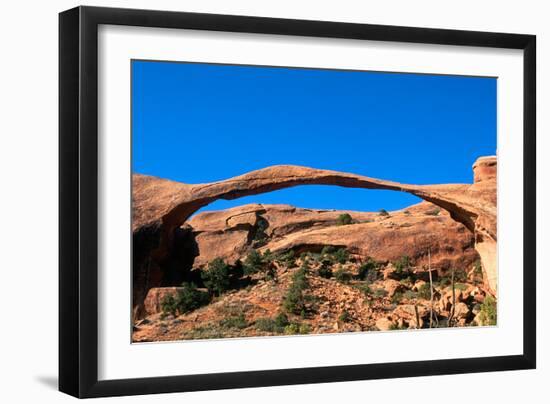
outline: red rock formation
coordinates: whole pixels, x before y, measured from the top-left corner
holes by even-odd
[[[134,294],[138,301],[143,301],[147,289],[152,286],[159,286],[151,282],[153,278],[157,284],[160,277],[156,263],[166,257],[174,238],[174,233],[194,212],[218,199],[233,199],[300,185],[316,184],[371,189],[384,189],[411,193],[448,211],[453,219],[463,224],[475,235],[475,248],[479,252],[489,288],[495,293],[497,288],[496,259],[496,157],[483,157],[474,164],[475,180],[474,184],[412,185],[381,180],[353,174],[295,166],[275,166],[262,169],[222,181],[205,184],[184,184],[137,174],[133,174],[133,195],[134,267],[134,283],[145,282],[144,290],[140,293]],[[140,247],[138,252],[135,248],[136,244]]]
[[[265,238],[260,249],[264,251],[268,249],[275,253],[291,249],[298,252],[319,250],[326,244],[345,248],[351,253],[363,257],[369,256],[378,261],[396,261],[404,255],[411,257],[417,266],[427,265],[427,251],[431,251],[433,267],[442,270],[453,268],[469,269],[479,257],[474,248],[474,236],[463,225],[451,219],[449,214],[430,203],[423,202],[403,210],[392,212],[387,217],[374,212],[361,212],[307,209],[296,208],[288,205],[246,205],[222,211],[200,213],[187,222],[195,235],[199,252],[194,261],[194,266],[202,266],[216,258],[221,258],[230,263],[243,258],[254,244],[254,236],[261,220],[265,225]],[[344,213],[350,214],[353,221],[350,225],[338,226],[338,217]]]

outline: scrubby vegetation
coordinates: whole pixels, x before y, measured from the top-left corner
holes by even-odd
[[[204,284],[211,294],[218,296],[228,290],[230,286],[230,266],[221,259],[220,258],[216,258],[208,264],[207,269],[201,273]]]
[[[255,250],[250,251],[245,260],[243,264],[243,271],[245,275],[251,275],[259,273],[263,273],[264,279],[269,280],[276,278],[276,273],[272,263],[274,259],[273,255],[269,249],[262,254]]]
[[[407,256],[402,256],[401,258],[394,263],[395,270],[397,274],[403,274],[409,272],[409,270],[411,266],[411,262],[409,257]]]
[[[380,209],[378,213],[379,213],[380,216],[389,216],[389,213],[384,209]]]
[[[161,303],[161,309],[164,314],[173,314],[171,315],[183,314],[189,312],[207,304],[210,302],[210,297],[208,293],[198,290],[194,283],[182,283],[181,288],[175,296],[171,294],[165,296]]]
[[[296,260],[295,253],[293,250],[289,250],[278,254],[275,258],[275,259],[278,263],[287,267],[288,268],[292,268],[296,267]]]
[[[480,325],[497,325],[497,313],[496,300],[492,296],[488,295],[484,300],[481,306],[481,310],[479,314],[479,318],[481,323]]]
[[[348,271],[342,268],[341,268],[336,271],[335,271],[334,275],[336,280],[341,283],[348,284],[352,279],[352,274]]]
[[[317,271],[319,276],[326,279],[329,279],[333,277],[333,271],[330,264],[329,264],[325,261],[323,262],[322,262]]]
[[[220,326],[227,328],[231,328],[242,329],[247,328],[248,324],[245,318],[244,314],[239,314],[239,315],[226,318],[223,319],[219,321]]]
[[[428,267],[418,267],[410,257],[405,255],[392,262],[354,255],[344,248],[328,245],[321,250],[301,252],[298,257],[293,249],[276,253],[251,249],[242,261],[231,265],[217,258],[195,272],[199,288],[193,283],[184,283],[178,293],[167,295],[161,302],[162,312],[160,328],[167,333],[171,323],[188,321],[177,317],[198,309],[212,302],[219,302],[229,290],[237,291],[228,298],[235,299],[230,307],[214,305],[215,316],[206,311],[196,315],[202,318],[206,315],[210,319],[186,332],[185,338],[217,338],[266,334],[291,335],[325,332],[379,329],[390,329],[476,325],[495,325],[497,321],[496,300],[485,292],[482,285],[473,279],[481,279],[481,264],[477,261],[467,275],[465,270],[441,267],[432,272],[433,279],[428,279]],[[269,297],[267,307],[278,307],[279,313],[274,317],[256,302],[257,296],[269,296],[270,292],[278,296],[275,301]],[[249,292],[254,294],[254,299],[246,300]],[[378,324],[377,320],[386,318],[387,322]],[[279,284],[287,288],[279,292]],[[338,304],[331,303],[336,295]]]
[[[309,284],[307,280],[307,267],[308,266],[304,265],[294,273],[292,277],[292,282],[284,298],[283,303],[283,307],[287,312],[300,315],[305,309],[304,290],[308,288]]]
[[[379,274],[379,264],[375,260],[370,257],[368,257],[366,261],[359,266],[357,277],[358,279],[367,281],[368,284],[375,282],[378,278]]]
[[[352,219],[351,215],[347,213],[342,213],[344,214],[340,214],[337,219],[337,224],[340,225],[348,225],[352,223]]]

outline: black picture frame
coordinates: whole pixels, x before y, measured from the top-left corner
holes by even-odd
[[[79,398],[191,391],[360,380],[525,369],[534,369],[536,365],[536,147],[536,37],[532,35],[463,31],[286,19],[142,10],[87,7],[78,7],[59,14],[59,299],[59,390]],[[99,24],[187,29],[350,39],[518,49],[523,50],[524,66],[524,127],[523,252],[523,355],[506,356],[289,369],[99,381],[97,376],[98,366],[98,111],[98,28]]]

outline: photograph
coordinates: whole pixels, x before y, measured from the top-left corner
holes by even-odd
[[[431,329],[498,326],[497,203],[497,77],[488,77],[189,62],[133,59],[131,63],[132,225],[132,343],[327,334],[355,332],[427,332]]]

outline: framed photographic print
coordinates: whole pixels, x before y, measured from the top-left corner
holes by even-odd
[[[527,35],[173,12],[80,7],[60,13],[60,390],[78,398],[523,369],[535,368],[535,36]]]

